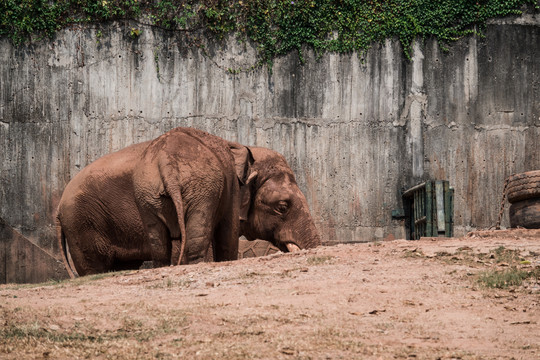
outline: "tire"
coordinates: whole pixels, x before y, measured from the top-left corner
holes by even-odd
[[[511,205],[509,211],[510,220],[510,224],[512,228],[519,227],[530,229],[540,229],[540,198],[533,199],[529,199],[516,202]]]
[[[277,247],[273,246],[270,242],[262,240],[254,240],[252,241],[241,239],[239,241],[238,257],[239,259],[243,258],[264,256],[276,253],[280,251]]]
[[[540,198],[540,170],[531,171],[512,175],[508,178],[507,193],[508,202],[513,203],[528,199]]]

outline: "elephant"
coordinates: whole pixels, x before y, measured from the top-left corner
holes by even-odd
[[[71,277],[104,272],[139,268],[144,261],[152,261],[154,267],[185,264],[208,260],[225,261],[238,259],[238,238],[243,234],[248,240],[265,239],[285,253],[315,247],[321,244],[320,237],[309,211],[307,201],[297,184],[293,172],[282,155],[267,148],[245,146],[196,129],[179,127],[171,130],[153,140],[133,145],[102,157],[85,167],[69,182],[64,190],[57,209],[57,234],[65,266]]]

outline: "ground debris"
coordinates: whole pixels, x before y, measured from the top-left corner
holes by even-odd
[[[0,357],[9,359],[30,358],[107,358],[128,359],[181,358],[226,359],[267,358],[283,359],[410,358],[427,359],[538,358],[540,351],[536,329],[540,313],[538,301],[540,265],[540,241],[520,229],[518,242],[514,236],[489,238],[486,233],[476,237],[386,241],[381,245],[362,243],[318,248],[294,256],[283,254],[216,264],[198,264],[107,275],[97,278],[85,278],[39,285],[0,285]],[[528,276],[521,284],[504,287],[486,287],[477,280],[483,275],[490,281],[509,272]]]

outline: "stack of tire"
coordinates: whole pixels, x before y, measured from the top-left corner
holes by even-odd
[[[239,241],[238,257],[239,259],[251,257],[256,257],[270,255],[279,252],[280,250],[269,242],[262,240],[256,240],[250,241],[241,238]]]
[[[540,229],[540,170],[526,172],[512,175],[508,178],[507,191],[507,198],[511,205],[509,210],[510,224],[512,228],[519,227],[530,229]]]

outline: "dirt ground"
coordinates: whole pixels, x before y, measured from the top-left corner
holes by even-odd
[[[0,359],[70,359],[81,358],[106,359],[380,359],[540,359],[540,230],[504,230],[495,232],[476,232],[462,238],[442,239],[403,240],[330,246],[289,254],[279,254],[224,263],[206,263],[184,266],[106,274],[37,285],[0,285]],[[512,284],[513,274],[524,282]]]

